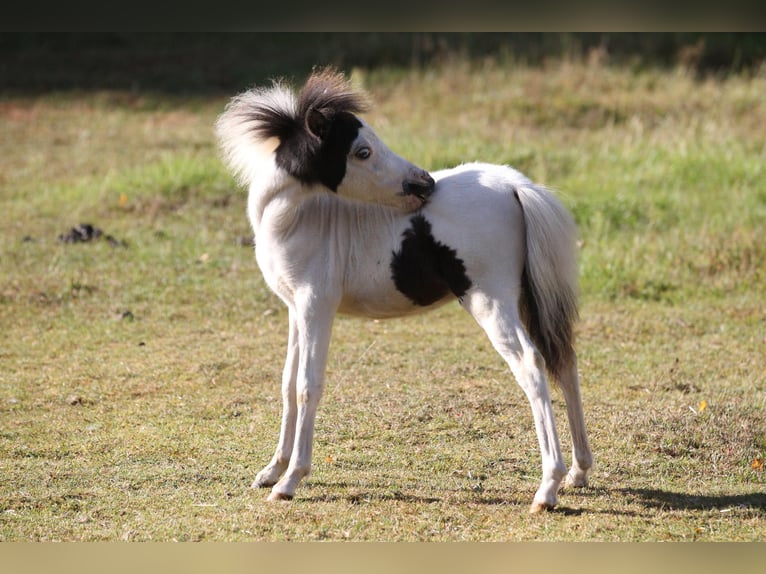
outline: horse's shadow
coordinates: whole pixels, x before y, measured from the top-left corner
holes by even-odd
[[[610,489],[591,486],[581,490],[571,491],[575,497],[582,499],[603,496],[617,496],[632,499],[647,511],[666,510],[730,510],[743,509],[766,513],[766,493],[759,492],[734,495],[702,495],[658,489],[638,488],[624,488]],[[432,504],[442,502],[442,497],[419,496],[408,494],[396,489],[369,489],[355,489],[345,494],[321,492],[321,488],[329,484],[316,485],[318,490],[301,499],[312,502],[346,502],[352,504],[361,504],[377,501],[396,501],[415,504],[420,503]],[[593,510],[576,504],[577,500],[564,501],[552,511],[566,516],[577,516],[590,513],[633,515],[643,515],[641,510],[611,509]],[[472,502],[491,506],[514,504],[524,506],[525,500],[510,497],[477,495]],[[332,484],[336,487],[349,487],[345,484]]]
[[[722,510],[734,508],[746,508],[766,512],[766,493],[754,493],[734,495],[701,495],[655,489],[633,488],[625,488],[617,490],[621,494],[638,498],[641,504],[648,508],[675,510]]]
[[[595,510],[584,507],[574,508],[563,506],[556,507],[554,512],[558,511],[566,515],[576,515],[592,513],[629,515],[634,516],[643,515],[644,511],[648,512],[681,510],[700,511],[714,510],[725,511],[745,509],[762,513],[766,512],[766,493],[756,492],[747,494],[729,495],[714,495],[694,494],[660,489],[640,488],[600,488],[591,486],[579,491],[570,491],[576,498],[568,502],[576,502],[577,498],[606,497],[620,497],[643,508],[643,510],[611,509],[603,509]]]
[[[302,496],[301,500],[305,502],[320,502],[324,503],[343,502],[353,505],[357,505],[374,502],[387,501],[396,501],[408,503],[423,503],[428,504],[442,502],[442,498],[416,496],[395,491],[388,493],[378,493],[356,492],[348,494],[338,494],[330,493]]]

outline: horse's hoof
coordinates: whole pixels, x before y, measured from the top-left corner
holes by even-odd
[[[552,511],[555,506],[551,504],[547,503],[533,502],[529,510],[529,514],[538,514],[545,511]]]
[[[268,501],[290,501],[293,499],[293,495],[286,494],[277,492],[271,492],[267,498]]]
[[[588,479],[585,473],[574,475],[570,472],[566,477],[563,484],[563,489],[570,488],[584,488],[588,486]]]

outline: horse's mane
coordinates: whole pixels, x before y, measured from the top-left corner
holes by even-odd
[[[354,90],[343,74],[331,68],[324,68],[311,74],[301,91],[298,101],[298,118],[307,119],[311,111],[315,110],[330,116],[345,112],[354,114],[363,112],[368,110],[368,103],[364,94],[358,90]]]
[[[240,178],[247,183],[250,167],[259,146],[261,155],[265,149],[258,145],[273,138],[278,140],[278,146],[284,150],[290,150],[283,157],[293,160],[291,165],[284,166],[288,172],[302,179],[302,172],[317,154],[329,125],[338,119],[368,110],[368,102],[364,93],[354,89],[342,73],[330,67],[313,71],[298,95],[281,80],[274,80],[270,87],[254,88],[234,97],[216,123],[217,132],[227,163]]]

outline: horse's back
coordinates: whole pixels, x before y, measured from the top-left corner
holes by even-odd
[[[504,192],[518,185],[529,185],[534,184],[527,176],[510,166],[477,162],[463,163],[455,167],[432,172],[432,176],[436,182],[436,192],[441,187],[449,186],[450,188],[467,189],[480,187],[496,192]]]
[[[500,230],[490,227],[494,225],[506,227],[519,221],[521,215],[520,206],[514,195],[517,186],[532,185],[531,180],[515,169],[500,165],[477,163],[467,163],[451,169],[436,171],[433,175],[436,182],[435,190],[423,212],[436,225],[450,225],[462,232],[478,232],[490,225],[489,231],[495,233]]]

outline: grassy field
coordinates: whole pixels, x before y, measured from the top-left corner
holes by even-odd
[[[679,70],[613,68],[594,60],[528,69],[499,60],[452,61],[427,69],[353,70],[376,104],[367,119],[394,150],[430,170],[476,159],[513,165],[557,190],[579,222],[582,303],[578,342],[586,416],[596,461],[589,489],[563,493],[557,511],[529,517],[527,509],[539,480],[539,454],[527,400],[476,325],[454,304],[429,315],[387,322],[340,318],[336,322],[326,390],[318,419],[313,472],[291,504],[266,503],[265,493],[247,487],[273,453],[279,425],[279,382],[286,338],[286,312],[261,281],[250,246],[245,198],[219,162],[211,127],[227,98],[110,91],[71,92],[0,98],[0,476],[0,540],[399,540],[738,541],[766,539],[766,307],[766,146],[766,74],[701,79]],[[101,239],[67,244],[58,238],[86,221],[104,230]],[[569,446],[561,396],[553,393],[564,448]]]

